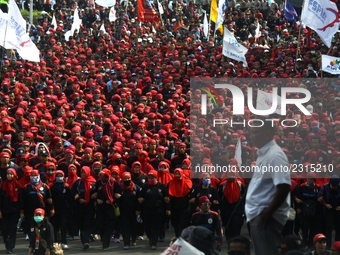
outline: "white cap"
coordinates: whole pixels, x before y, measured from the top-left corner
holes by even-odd
[[[138,38],[138,41],[139,43],[142,42],[142,38]]]
[[[267,49],[263,51],[265,52],[263,53],[267,53],[271,52]]]
[[[313,106],[311,105],[309,105],[305,108],[312,114],[313,112]]]

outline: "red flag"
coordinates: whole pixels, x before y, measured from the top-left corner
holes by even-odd
[[[138,21],[143,22],[147,21],[154,22],[159,22],[160,20],[157,13],[153,7],[152,6],[149,0],[138,0]]]

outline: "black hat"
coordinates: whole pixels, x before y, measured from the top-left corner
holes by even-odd
[[[199,250],[205,253],[205,254],[209,254],[212,249],[213,249],[215,242],[215,238],[213,233],[208,229],[204,227],[198,226],[197,227],[193,229],[190,233],[189,238],[189,243]]]

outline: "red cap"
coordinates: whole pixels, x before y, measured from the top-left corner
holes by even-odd
[[[40,208],[37,208],[36,210],[35,208],[34,215],[36,215],[40,214],[41,216],[45,216],[45,213],[44,209]]]
[[[313,244],[314,244],[318,241],[322,239],[326,239],[326,236],[320,233],[318,234],[316,234],[313,239]]]
[[[210,201],[208,197],[206,196],[201,196],[198,201],[198,206],[201,206],[203,202],[204,203],[210,203]]]

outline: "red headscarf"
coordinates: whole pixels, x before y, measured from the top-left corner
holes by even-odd
[[[49,183],[53,183],[55,179],[56,175],[56,167],[54,163],[50,162],[48,162],[47,165],[47,170],[45,176]],[[53,167],[54,169],[54,171],[52,175],[49,175],[48,172],[49,172],[48,169],[49,167]]]
[[[131,180],[130,187],[127,188],[124,184],[123,182],[121,185],[121,187],[123,191],[127,190],[127,189],[131,191],[134,189],[134,183],[131,181],[133,180]],[[131,179],[131,175],[129,172],[124,172],[122,176],[123,181],[125,179]]]
[[[178,172],[180,174],[180,178],[177,178],[175,175],[174,178],[170,181],[169,186],[169,195],[175,197],[180,198],[185,196],[189,193],[191,188],[192,188],[192,181],[184,175],[182,169],[178,168],[177,167],[174,171],[174,175],[175,174]]]
[[[19,195],[21,186],[18,180],[18,178],[16,170],[12,168],[10,168],[5,172],[7,173],[12,172],[14,176],[14,177],[10,182],[6,177],[6,179],[2,184],[1,186],[2,190],[5,190],[7,195],[10,197],[12,203],[13,202],[17,202],[18,200]]]
[[[81,182],[82,181],[84,185],[84,189],[86,204],[88,204],[89,203],[91,198],[90,199],[90,194],[92,182],[93,183],[97,181],[90,175],[91,171],[90,167],[86,166],[83,166],[81,170],[81,173],[84,172],[86,173],[86,177],[85,178],[81,178]]]
[[[166,185],[170,182],[173,178],[170,173],[169,170],[169,164],[163,161],[159,163],[158,168],[162,167],[160,166],[164,166],[168,169],[164,171],[165,170],[158,170],[158,182],[160,182]]]
[[[110,175],[112,176],[113,173],[117,173],[118,175],[117,179],[114,178],[114,180],[116,180],[119,184],[120,182],[120,168],[117,166],[112,166],[111,168]]]
[[[226,183],[221,185],[225,185],[224,191],[224,195],[226,199],[227,199],[229,203],[234,203],[239,201],[241,195],[241,191],[239,183],[240,181],[243,186],[242,181],[238,180],[242,178],[237,178],[236,175],[234,181],[230,182],[227,178],[225,181],[225,182]]]
[[[68,167],[68,176],[67,183],[71,188],[73,185],[79,178],[77,175],[77,168],[74,164],[70,164]],[[75,171],[71,171],[70,168],[73,167],[75,168]]]
[[[23,175],[20,180],[20,183],[21,187],[25,187],[26,185],[30,183],[30,176],[33,169],[33,168],[29,166],[25,166],[24,168],[23,166]]]
[[[113,204],[114,200],[113,194],[114,190],[114,183],[115,179],[111,176],[111,171],[107,169],[103,169],[100,174],[106,177],[107,178],[109,178],[108,182],[103,185],[103,190],[107,198],[110,202],[110,204]]]

